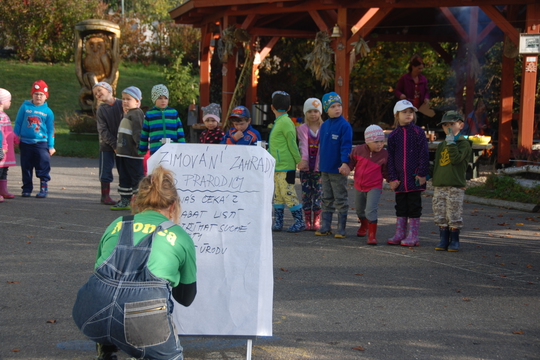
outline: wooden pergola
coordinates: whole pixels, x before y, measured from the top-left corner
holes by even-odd
[[[473,109],[475,78],[473,63],[497,42],[504,41],[505,46],[518,46],[521,33],[540,33],[540,2],[536,0],[322,0],[189,0],[169,12],[176,23],[188,24],[201,29],[202,38],[200,58],[200,103],[205,106],[210,100],[210,81],[211,41],[218,25],[221,31],[232,26],[246,30],[251,37],[251,47],[257,38],[270,39],[260,47],[260,57],[264,58],[281,37],[314,38],[319,31],[326,31],[331,34],[335,25],[339,27],[342,36],[333,38],[332,45],[335,55],[335,91],[341,95],[344,106],[344,116],[348,118],[350,61],[355,42],[363,39],[367,41],[428,42],[449,65],[455,60],[439,44],[452,41],[459,44],[458,57],[466,59],[466,83],[456,85],[456,102],[468,113]],[[518,145],[531,148],[533,143],[534,111],[537,82],[538,54],[524,55],[519,118]],[[514,58],[503,55],[499,125],[498,163],[509,163],[512,137],[511,123],[513,114]],[[237,80],[235,57],[230,57],[223,66],[222,99],[223,113],[227,112]],[[251,82],[246,93],[246,105],[257,102],[257,64],[253,64]],[[479,15],[487,15],[488,21],[479,21]]]

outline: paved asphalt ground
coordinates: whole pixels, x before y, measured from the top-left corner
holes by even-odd
[[[462,234],[462,247],[459,253],[436,252],[437,230],[433,224],[430,197],[425,196],[421,230],[421,247],[387,246],[385,241],[394,231],[393,193],[384,191],[380,204],[378,246],[367,246],[364,238],[356,238],[356,217],[352,207],[349,216],[348,238],[340,240],[329,237],[316,237],[311,231],[297,234],[274,233],[274,337],[253,340],[252,358],[261,360],[330,359],[344,360],[427,359],[469,360],[478,359],[540,359],[540,214],[469,203],[464,206],[465,229]],[[71,310],[77,291],[91,273],[97,245],[106,226],[120,214],[99,203],[98,160],[53,157],[49,198],[20,198],[20,168],[11,168],[8,176],[9,190],[18,196],[0,205],[0,359],[93,359],[95,354],[91,343],[79,332],[71,318]],[[182,339],[186,360],[246,359],[246,339],[189,337]],[[293,221],[287,211],[286,226]],[[126,359],[127,355],[120,353],[118,359]]]

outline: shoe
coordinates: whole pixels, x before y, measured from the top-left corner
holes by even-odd
[[[347,213],[338,213],[338,228],[335,235],[333,236],[336,238],[346,238],[346,227],[347,217]]]
[[[459,250],[459,241],[460,229],[456,229],[452,228],[449,232],[450,232],[450,242],[448,246],[448,251],[451,252],[458,252]]]
[[[362,237],[366,236],[368,229],[368,219],[366,218],[359,218],[359,223],[360,221],[361,225],[357,231],[357,235],[358,237]]]
[[[293,225],[289,227],[288,232],[293,233],[301,232],[302,231],[306,228],[304,220],[302,214],[302,210],[300,206],[298,209],[291,211],[291,213],[295,221]]]
[[[1,194],[0,196],[0,203],[3,203],[4,202],[4,198]]]
[[[420,218],[410,218],[409,221],[409,232],[406,238],[401,241],[400,245],[405,246],[411,247],[415,246],[419,246],[419,240],[418,235],[420,220]]]
[[[272,227],[272,231],[276,231],[277,232],[282,230],[283,226],[284,209],[283,205],[276,205],[280,207],[274,207],[274,222]]]
[[[0,196],[2,196],[6,199],[12,199],[16,196],[14,195],[9,193],[7,187],[7,180],[0,180]]]
[[[101,203],[105,204],[106,205],[115,205],[116,203],[110,196],[110,183],[105,182],[101,182],[101,200],[100,198]]]
[[[332,212],[322,212],[321,216],[322,222],[321,220],[321,225],[319,230],[315,232],[315,235],[321,236],[332,235],[331,226],[333,214]]]
[[[122,196],[119,202],[109,208],[112,210],[130,210],[131,208],[130,203],[130,199]]]
[[[377,221],[368,221],[368,239],[367,244],[372,245],[377,245],[376,233],[377,231]]]
[[[25,192],[23,192],[21,196],[22,197],[30,197],[31,195],[31,193]]]
[[[37,195],[36,193],[36,198],[46,198],[48,194],[48,186],[47,181],[41,181],[40,190],[40,191]]]
[[[312,220],[312,211],[310,210],[305,210],[304,213],[305,231],[310,231],[315,229],[313,229]]]
[[[450,240],[450,235],[449,228],[447,227],[439,227],[440,240],[439,244],[435,247],[435,250],[440,251],[447,251]]]
[[[321,222],[321,216],[322,210],[315,210],[313,213],[313,229],[314,231],[318,231],[320,230]]]
[[[406,237],[407,223],[408,218],[406,217],[397,217],[396,226],[396,231],[393,237],[387,240],[387,243],[393,245],[400,245],[402,240]]]

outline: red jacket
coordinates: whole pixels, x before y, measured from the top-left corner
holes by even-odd
[[[388,153],[386,149],[383,149],[379,152],[371,152],[367,144],[360,145],[357,145],[352,151],[350,155],[349,167],[353,170],[354,168],[354,185],[357,190],[363,192],[367,192],[372,189],[378,188],[381,189],[383,185],[383,179],[387,179],[387,165]]]

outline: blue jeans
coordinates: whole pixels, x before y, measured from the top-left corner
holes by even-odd
[[[321,172],[322,184],[322,208],[323,212],[329,212],[333,213],[337,210],[340,213],[347,213],[349,208],[347,186],[347,176],[337,173],[331,173]]]
[[[147,262],[151,251],[154,234],[173,225],[172,221],[157,227],[156,231],[149,235],[138,244],[133,247],[133,216],[124,218],[118,243],[110,257],[99,266],[86,284],[79,290],[72,314],[76,324],[88,338],[103,345],[114,345],[134,358],[183,360],[183,349],[180,344],[172,318],[173,303],[171,299],[171,290],[169,282],[153,275],[147,268]]]
[[[33,189],[33,175],[32,173],[35,169],[36,176],[42,181],[48,182],[51,178],[49,174],[50,172],[50,156],[47,142],[40,142],[33,144],[29,144],[21,142],[19,146],[20,150],[20,159],[22,175],[22,180],[23,184],[22,189],[22,193],[31,193]]]
[[[359,218],[366,218],[370,221],[376,221],[378,218],[378,203],[381,196],[382,189],[376,188],[370,190],[366,192],[362,192],[355,189],[355,203],[356,213]]]
[[[114,151],[100,151],[99,164],[99,176],[100,182],[111,183],[114,179],[112,170],[115,164],[116,155]]]

